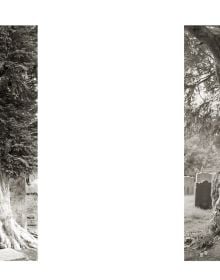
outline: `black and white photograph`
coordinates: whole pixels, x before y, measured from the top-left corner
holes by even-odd
[[[37,261],[38,219],[37,207],[38,201],[37,181],[38,175],[38,132],[37,117],[38,109],[37,102],[38,98],[37,87],[37,26],[25,25],[1,25],[0,28],[0,261]]]
[[[185,25],[184,30],[184,249],[185,261],[220,261],[220,25]]]
[[[93,1],[50,1],[14,0],[1,2],[0,44],[0,280],[52,279],[97,280],[195,279],[204,280],[218,278],[220,255],[220,27],[219,4],[215,1],[124,1]]]

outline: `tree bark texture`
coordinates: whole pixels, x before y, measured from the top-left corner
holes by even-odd
[[[212,197],[213,213],[213,217],[211,223],[211,228],[214,233],[219,234],[220,232],[220,172],[218,172],[214,177],[213,181],[212,192]]]
[[[206,44],[210,51],[213,55],[215,63],[216,69],[216,73],[219,84],[220,84],[220,34],[218,35],[211,32],[210,29],[204,26],[185,26],[185,29],[188,31],[201,42],[205,44]]]

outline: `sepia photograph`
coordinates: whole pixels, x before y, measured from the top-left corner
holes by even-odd
[[[37,225],[38,221],[37,216],[38,188],[37,184],[38,172],[38,155],[37,102],[38,98],[37,87],[37,26],[25,25],[2,25],[0,28],[0,261],[37,261],[37,242],[38,236]]]
[[[185,25],[184,30],[184,251],[185,261],[220,261],[220,26],[216,25]]]

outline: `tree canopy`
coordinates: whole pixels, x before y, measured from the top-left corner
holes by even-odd
[[[218,124],[218,119],[220,115],[220,88],[219,84],[220,78],[220,27],[207,26],[186,26],[185,29],[184,63],[185,69],[184,81],[185,97],[185,129],[186,133],[202,133],[208,135],[218,133],[219,127],[215,124]]]
[[[185,126],[185,173],[189,174],[194,173],[206,165],[214,166],[217,161],[219,163],[215,149],[213,149],[213,143],[216,149],[220,149],[220,26],[185,26],[184,39],[184,110],[185,116],[184,120]]]

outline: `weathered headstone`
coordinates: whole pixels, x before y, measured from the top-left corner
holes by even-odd
[[[12,180],[10,186],[11,204],[13,215],[18,224],[22,226],[22,227],[26,227],[27,223],[26,212],[26,183],[25,178],[19,178],[16,180]]]
[[[16,180],[11,180],[10,184],[11,202],[12,212],[14,217],[19,224],[23,227],[27,227],[30,232],[38,234],[37,233],[38,216],[37,214],[38,210],[37,208],[38,196],[37,183],[37,179],[31,180],[30,180],[29,184],[27,184],[25,179],[24,178],[20,178]]]
[[[186,176],[184,176],[184,195],[193,195],[194,193],[194,177]]]
[[[37,215],[38,210],[37,207],[38,195],[37,180],[35,180],[29,185],[27,185],[26,192],[26,202],[27,220],[27,225],[29,230],[34,233],[37,233],[38,213]]]
[[[211,209],[212,207],[212,197],[211,199],[212,182],[213,174],[209,173],[197,173],[196,177],[196,181],[195,200],[195,206],[204,209]]]

